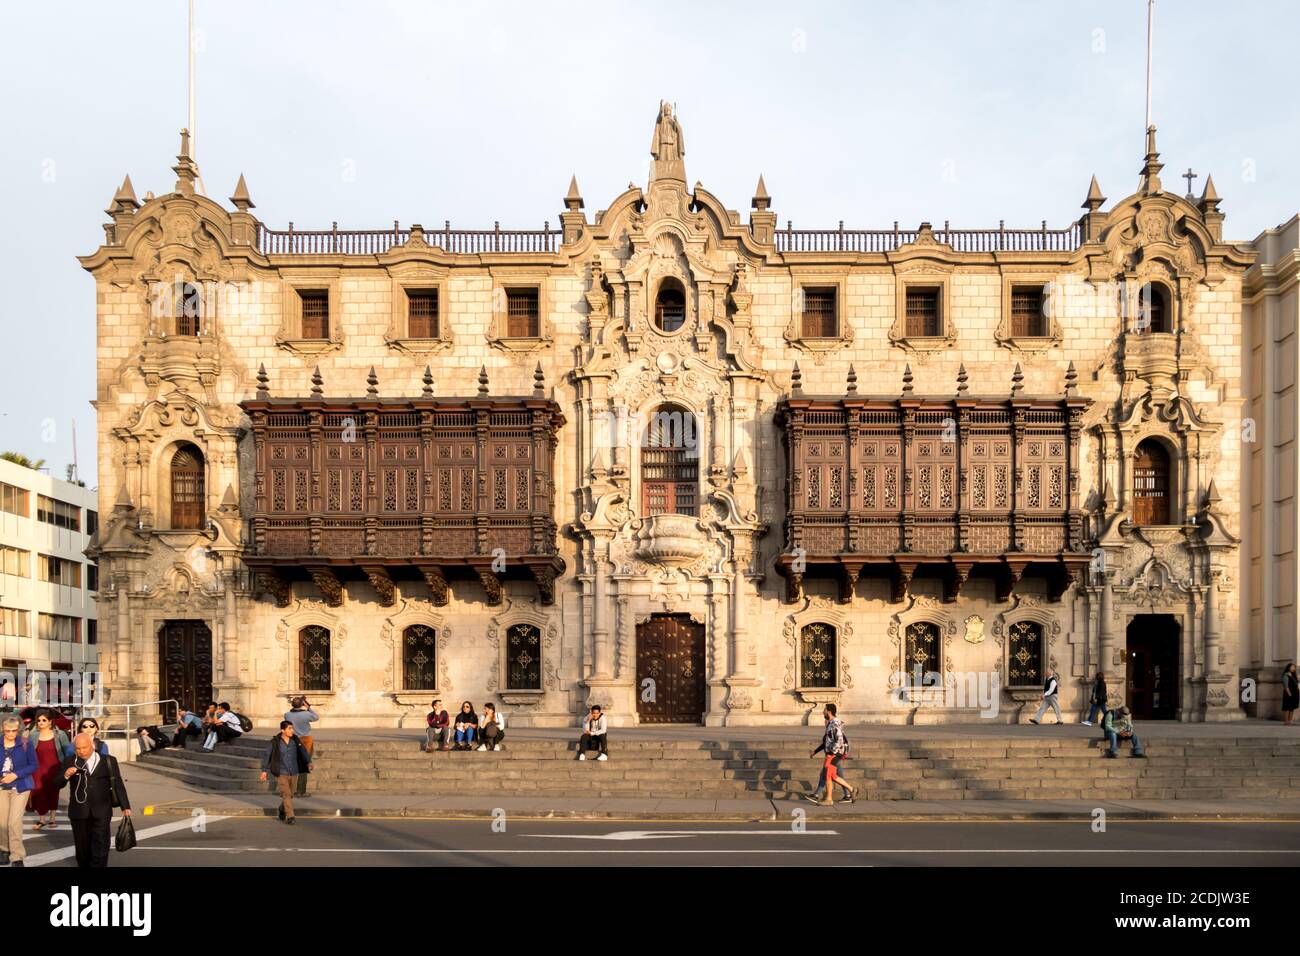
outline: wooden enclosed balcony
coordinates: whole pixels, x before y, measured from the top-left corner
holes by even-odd
[[[340,603],[343,579],[367,577],[385,605],[395,601],[394,577],[426,580],[435,604],[447,604],[451,579],[472,578],[484,585],[490,605],[500,603],[502,577],[532,576],[545,604],[553,603],[555,578],[565,567],[557,553],[552,467],[557,431],[565,421],[557,404],[544,397],[540,387],[532,396],[440,399],[429,394],[416,398],[323,398],[271,398],[264,388],[243,407],[251,419],[256,459],[256,490],[251,549],[244,562],[260,571],[261,586],[286,603],[290,580],[309,576],[332,603]]]
[[[973,573],[994,575],[999,600],[1005,600],[1025,572],[1045,574],[1053,600],[1059,598],[1091,556],[1084,548],[1079,494],[1078,453],[1082,416],[1091,400],[1077,396],[1072,365],[1063,397],[1022,397],[1018,380],[1009,398],[967,397],[964,368],[955,398],[913,396],[908,371],[901,396],[804,396],[798,386],[779,407],[777,420],[783,429],[787,462],[785,544],[777,568],[787,579],[787,599],[797,598],[805,575],[838,576],[841,601],[848,602],[862,573],[886,574],[892,579],[894,600],[901,600],[915,574],[941,574],[947,599],[954,600]]]

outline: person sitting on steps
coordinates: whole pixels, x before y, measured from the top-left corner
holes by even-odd
[[[590,709],[590,714],[583,720],[583,731],[579,743],[577,760],[586,761],[586,751],[593,749],[599,750],[597,761],[606,761],[608,757],[607,722],[599,704],[593,704]]]
[[[449,741],[451,733],[450,718],[440,699],[434,699],[431,704],[432,708],[426,718],[427,727],[426,734],[426,740],[422,748],[423,752],[444,751],[449,750]]]
[[[495,705],[489,702],[484,705],[484,714],[479,723],[481,744],[477,749],[481,751],[493,750],[501,751],[501,742],[504,738],[504,715],[499,715],[496,710]]]
[[[454,725],[455,731],[455,750],[471,750],[477,734],[478,718],[473,709],[472,703],[467,700],[462,703],[461,711],[456,716]]]
[[[1118,741],[1123,740],[1130,740],[1132,749],[1131,758],[1145,758],[1141,742],[1134,730],[1129,707],[1123,706],[1116,710],[1107,711],[1102,727],[1111,747],[1104,753],[1104,757],[1115,758],[1118,754]]]

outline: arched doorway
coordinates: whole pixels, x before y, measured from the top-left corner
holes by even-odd
[[[1128,624],[1126,640],[1126,701],[1135,719],[1176,719],[1180,703],[1180,625],[1172,614],[1142,614],[1132,618]]]
[[[638,626],[636,635],[637,709],[640,723],[678,723],[699,724],[703,717],[705,702],[704,626],[691,620],[687,614],[657,614]]]

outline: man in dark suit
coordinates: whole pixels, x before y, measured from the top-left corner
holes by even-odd
[[[69,788],[68,814],[73,832],[78,867],[107,867],[110,842],[110,829],[115,795],[124,817],[132,816],[127,795],[115,757],[98,755],[91,734],[79,734],[73,739],[75,754],[65,759],[58,786]]]

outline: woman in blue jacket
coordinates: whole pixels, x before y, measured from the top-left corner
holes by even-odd
[[[100,729],[96,719],[89,717],[83,717],[79,722],[77,726],[77,734],[85,733],[90,734],[94,739],[96,749],[101,756],[108,756],[109,752],[107,743],[99,738]]]
[[[17,716],[9,716],[3,720],[3,734],[0,740],[0,865],[24,866],[23,818],[37,765],[36,757],[25,739],[20,735],[21,721]]]

